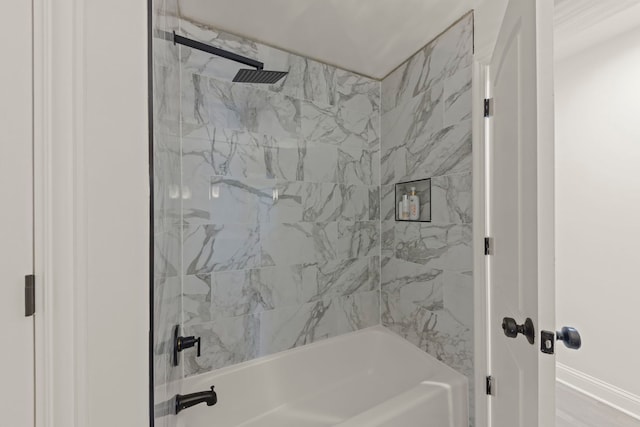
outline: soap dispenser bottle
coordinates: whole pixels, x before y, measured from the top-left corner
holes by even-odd
[[[405,194],[404,193],[402,202],[403,204],[403,219],[405,220],[409,220],[410,218],[410,206],[409,199],[407,194]]]
[[[409,220],[418,220],[420,216],[420,205],[419,198],[416,194],[416,190],[415,187],[411,187],[411,193],[408,198],[409,206]]]

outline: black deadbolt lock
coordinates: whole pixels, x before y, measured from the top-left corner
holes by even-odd
[[[515,319],[511,318],[505,317],[502,323],[502,327],[505,335],[510,338],[516,338],[518,334],[524,335],[527,339],[529,343],[533,345],[535,340],[535,332],[534,325],[531,319],[528,317],[523,325],[518,325]]]

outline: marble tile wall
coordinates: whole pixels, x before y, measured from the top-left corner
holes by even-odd
[[[469,14],[380,82],[340,69],[177,18],[177,0],[156,0],[154,25],[265,62],[267,69],[290,71],[287,78],[271,86],[230,83],[238,64],[154,38],[154,135],[155,305],[154,356],[157,407],[177,392],[177,379],[241,362],[380,323],[473,379],[473,324],[471,134],[471,81],[473,19]],[[432,177],[432,223],[395,223],[394,219],[393,183]],[[184,333],[203,337],[203,355],[199,358],[187,350],[179,368],[171,366],[171,334],[175,324],[181,324]],[[160,416],[155,426],[174,427],[175,417]]]
[[[472,259],[472,138],[471,110],[472,102],[473,17],[470,13],[382,80],[381,190],[382,253],[381,284],[381,320],[384,325],[460,372],[473,381],[473,282]],[[432,223],[403,223],[394,221],[394,183],[432,177]]]
[[[197,374],[380,323],[380,82],[184,20],[180,21],[181,34],[262,61],[267,69],[289,71],[288,77],[273,86],[231,83],[239,64],[187,48],[180,47],[180,99],[173,102],[181,105],[181,204],[182,261],[181,318],[185,333],[203,337],[202,357],[196,358],[193,352],[185,352],[184,376]]]

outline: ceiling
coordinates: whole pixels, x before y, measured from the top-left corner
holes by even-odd
[[[508,0],[179,0],[179,15],[192,21],[213,27],[365,75],[381,79],[470,10],[475,10],[475,54],[481,60],[489,60]],[[554,22],[556,59],[562,59],[599,41],[603,41],[640,25],[640,0],[555,0],[556,9]]]
[[[640,26],[640,0],[555,0],[555,6],[554,29],[555,54],[557,61],[577,53],[595,44],[614,37],[632,29]]]
[[[468,11],[483,3],[501,4],[507,0],[179,0],[180,15],[185,18],[280,48],[379,79],[385,76],[457,20]],[[503,14],[497,13],[495,19],[500,20]],[[486,17],[495,15],[487,12]]]

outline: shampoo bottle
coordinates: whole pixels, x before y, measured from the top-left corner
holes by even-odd
[[[420,216],[420,205],[419,198],[416,194],[415,187],[411,187],[411,194],[408,198],[409,208],[409,220],[418,220]]]
[[[409,199],[407,194],[404,194],[402,198],[401,205],[402,203],[401,215],[402,215],[401,219],[406,220],[410,219],[410,214],[409,210],[410,208]]]

